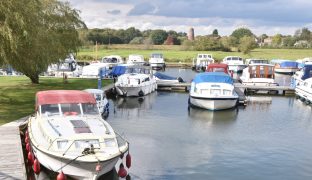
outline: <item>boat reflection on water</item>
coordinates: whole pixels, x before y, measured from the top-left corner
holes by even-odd
[[[124,115],[129,117],[134,116],[138,117],[142,113],[146,112],[148,110],[152,109],[153,103],[154,102],[157,95],[157,92],[153,92],[153,93],[147,95],[143,97],[119,97],[115,100],[113,100],[114,102],[114,114],[116,114],[118,110],[118,114]]]
[[[240,110],[238,108],[234,108],[220,111],[212,111],[204,109],[194,107],[190,106],[188,109],[188,114],[191,119],[203,122],[215,124],[227,124],[233,122],[237,119],[238,110]]]

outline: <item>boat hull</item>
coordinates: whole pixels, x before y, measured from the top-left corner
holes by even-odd
[[[156,81],[155,83],[143,86],[123,86],[117,85],[116,87],[116,91],[118,95],[123,96],[129,97],[130,96],[143,96],[149,94],[157,89],[157,86]]]
[[[150,63],[151,68],[154,69],[158,70],[166,68],[165,67],[165,63]]]
[[[118,156],[106,161],[94,162],[83,162],[79,161],[79,158],[75,161],[56,156],[54,156],[43,151],[32,145],[32,149],[36,158],[37,158],[41,165],[42,165],[48,169],[55,172],[59,172],[61,171],[66,175],[70,176],[76,179],[81,180],[92,179],[96,179],[102,175],[109,172],[110,171],[114,168],[119,158],[119,156]],[[100,166],[101,164],[101,170],[97,173],[95,169],[99,162]]]
[[[210,98],[202,97],[190,96],[190,103],[191,105],[205,109],[212,110],[220,110],[229,109],[235,107],[237,104],[238,97],[234,97]]]
[[[248,67],[245,65],[228,65],[229,67],[229,71],[238,72],[242,72],[244,68]]]
[[[281,74],[295,74],[296,72],[297,70],[298,72],[298,68],[275,68],[275,72]]]
[[[310,88],[310,93],[307,88],[302,88],[302,86],[297,86],[295,89],[295,93],[299,98],[300,96],[301,100],[305,101],[307,103],[312,103],[312,93]]]

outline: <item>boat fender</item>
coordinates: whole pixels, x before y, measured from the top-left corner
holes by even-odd
[[[30,146],[29,142],[27,143],[26,144],[26,148],[27,154],[30,150]]]
[[[144,96],[144,93],[141,89],[138,93],[139,96]]]
[[[27,161],[28,159],[28,165],[31,166],[32,166],[34,162],[34,158],[32,152],[28,152]]]
[[[180,77],[176,78],[179,80],[177,81],[181,83],[185,81]]]
[[[40,164],[38,160],[36,159],[35,158],[33,167],[34,173],[38,175],[40,172]]]
[[[129,152],[128,153],[126,157],[126,165],[128,169],[131,167],[131,156]]]
[[[124,155],[123,152],[120,156],[120,159],[123,159]]]
[[[65,174],[61,171],[57,176],[57,180],[67,180],[67,178]]]
[[[121,163],[120,166],[118,173],[118,176],[122,178],[126,177],[127,176],[127,172],[125,168],[124,167],[123,163]]]
[[[98,163],[96,166],[96,172],[100,172],[102,168],[100,164]]]

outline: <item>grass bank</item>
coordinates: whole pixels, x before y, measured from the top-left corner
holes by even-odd
[[[0,79],[0,125],[13,121],[31,114],[34,112],[35,95],[37,91],[46,90],[56,90],[60,89],[71,90],[69,89],[77,90],[81,90],[89,88],[97,88],[97,79],[68,79],[68,83],[63,83],[63,78],[40,78],[40,84],[38,85],[31,84],[30,80],[24,76],[17,77],[13,76],[1,76]],[[112,82],[105,80],[102,82],[103,86]]]
[[[293,60],[300,59],[306,57],[312,57],[312,49],[262,49],[260,48],[252,50],[250,54],[245,54],[238,52],[209,51],[185,51],[182,46],[153,45],[147,47],[143,45],[117,45],[103,46],[98,46],[97,51],[96,51],[94,46],[86,47],[82,47],[78,53],[78,59],[83,59],[87,58],[95,60],[95,58],[100,59],[105,56],[110,55],[119,55],[125,58],[130,54],[140,54],[144,56],[146,60],[147,60],[152,52],[159,52],[163,53],[165,58],[167,62],[175,62],[192,63],[192,59],[199,53],[205,53],[212,54],[215,59],[219,61],[223,59],[226,56],[240,56],[244,58],[252,58],[275,59],[289,59]]]

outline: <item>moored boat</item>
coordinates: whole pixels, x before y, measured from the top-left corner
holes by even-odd
[[[259,86],[275,86],[279,85],[275,82],[274,69],[274,65],[270,64],[254,63],[256,64],[249,64],[249,66],[243,70],[242,77],[241,75],[240,80],[244,85]]]
[[[30,117],[28,121],[28,131],[30,147],[28,156],[34,156],[37,161],[48,169],[55,172],[61,172],[76,179],[96,179],[102,175],[112,170],[121,155],[128,151],[129,145],[127,141],[117,134],[107,122],[101,118],[95,99],[91,94],[83,91],[71,90],[52,90],[48,91],[39,91],[36,95],[36,111],[35,115]]]
[[[243,69],[247,67],[244,63],[243,59],[241,57],[237,56],[227,56],[223,59],[222,63],[227,64],[228,64],[229,68],[230,71],[237,72],[242,72]]]
[[[197,59],[193,59],[193,65],[192,69],[199,72],[200,71],[205,71],[207,66],[211,63],[214,63],[214,60],[211,54],[198,54],[196,58]]]
[[[229,75],[222,72],[206,72],[204,73],[200,73],[196,75],[191,84],[191,88],[189,97],[189,101],[190,105],[191,105],[205,109],[214,110],[220,110],[234,108],[237,104],[238,96],[234,90],[233,79]]]
[[[180,77],[175,77],[169,76],[165,74],[159,72],[155,72],[157,73],[154,73],[154,77],[155,77],[157,84],[158,88],[160,86],[167,86],[172,84],[176,84],[179,83],[184,82],[182,78]]]
[[[152,68],[152,69],[159,70],[164,70],[166,66],[164,58],[162,53],[153,53],[150,55],[149,62],[149,63]]]
[[[100,113],[101,114],[103,119],[106,119],[108,117],[109,113],[109,103],[106,97],[105,92],[101,89],[87,89],[83,90],[93,95],[96,100]]]
[[[312,78],[307,78],[309,79],[304,80],[300,85],[296,86],[295,91],[296,96],[306,103],[307,104],[311,104],[312,102]]]
[[[278,59],[276,60],[271,60],[271,62],[270,63],[275,65],[275,72],[277,73],[284,74],[288,74],[292,75],[293,74],[300,69],[298,67],[298,62],[293,61],[289,60],[282,60]]]
[[[128,56],[127,63],[127,64],[136,65],[145,65],[146,62],[144,61],[144,57],[143,55],[131,54]]]
[[[291,86],[294,87],[298,86],[298,85],[302,84],[302,83],[304,80],[312,77],[312,64],[304,64],[303,68],[298,71],[292,76],[291,81]]]
[[[127,67],[126,72],[118,77],[117,81],[115,84],[115,88],[118,95],[123,96],[143,96],[148,94],[156,90],[157,89],[157,85],[156,80],[153,75],[152,70],[150,67],[146,66],[131,66]]]

